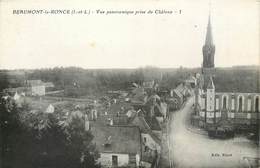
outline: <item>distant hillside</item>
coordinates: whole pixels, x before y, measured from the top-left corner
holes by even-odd
[[[85,95],[86,94],[109,90],[127,89],[127,88],[131,87],[133,82],[140,84],[144,81],[150,80],[154,80],[159,82],[161,86],[169,88],[174,88],[181,82],[182,82],[191,75],[195,75],[195,73],[201,72],[201,68],[163,68],[149,67],[134,69],[86,69],[74,67],[63,68],[59,68],[44,69],[12,71],[4,70],[0,70],[0,88],[1,90],[8,87],[17,87],[23,84],[25,79],[40,79],[46,82],[54,82],[56,89],[68,89],[69,91],[77,89],[77,93]],[[257,66],[236,66],[238,67],[220,68],[216,68],[215,85],[217,91],[228,92],[259,92],[258,86],[259,76],[257,73]],[[73,88],[75,82],[79,88]]]

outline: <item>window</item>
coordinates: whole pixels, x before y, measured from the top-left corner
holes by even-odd
[[[146,137],[143,138],[144,142],[145,144],[147,139],[146,138]]]
[[[227,101],[226,95],[223,99],[223,109],[224,109],[228,108],[226,107]]]
[[[238,111],[242,111],[242,97],[239,97],[238,107]]]
[[[144,152],[148,152],[149,149],[147,145],[146,147],[145,145]]]
[[[114,166],[118,166],[118,156],[114,155],[112,155],[112,165]]]
[[[233,97],[232,100],[232,110],[235,110],[235,101]]]
[[[216,110],[219,110],[219,98],[216,98]]]
[[[259,97],[256,97],[255,102],[255,112],[259,112]]]
[[[248,98],[247,111],[251,111],[251,100],[252,99]]]

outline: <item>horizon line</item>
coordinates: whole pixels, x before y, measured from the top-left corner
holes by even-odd
[[[198,66],[196,67],[188,67],[183,66],[175,67],[163,67],[152,65],[144,65],[146,66],[132,67],[114,67],[104,68],[106,67],[98,68],[87,68],[80,66],[59,66],[49,67],[31,68],[13,68],[15,69],[9,68],[0,68],[0,71],[13,71],[26,70],[30,71],[31,70],[40,70],[47,69],[64,68],[78,68],[88,70],[116,70],[123,69],[127,70],[136,69],[150,68],[165,69],[177,69],[181,68],[186,69],[192,69],[203,68]],[[218,66],[213,68],[226,68],[243,67],[260,67],[260,65],[254,64],[250,64],[248,65],[240,65],[222,66]]]

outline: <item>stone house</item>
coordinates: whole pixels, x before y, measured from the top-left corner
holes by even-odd
[[[143,111],[139,111],[139,112],[132,120],[130,124],[139,127],[141,131],[142,150],[142,155],[141,162],[144,167],[150,167],[154,160],[156,160],[158,155],[156,154],[159,154],[160,156],[161,150],[161,141],[159,137],[155,134],[149,125],[146,121],[143,113],[141,112]]]
[[[35,96],[44,96],[45,94],[45,87],[44,83],[40,80],[27,80],[25,81],[27,88],[28,86],[30,95]]]
[[[97,126],[92,128],[92,133],[94,137],[93,141],[95,144],[97,151],[98,149],[99,155],[98,161],[102,167],[106,167],[110,168],[111,167],[140,167],[141,154],[142,150],[141,141],[141,133],[139,128],[135,126]]]

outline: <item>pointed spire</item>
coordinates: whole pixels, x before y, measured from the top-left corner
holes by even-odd
[[[209,46],[213,45],[213,39],[211,25],[211,19],[210,14],[208,20],[207,31],[206,36],[205,45],[209,45]]]
[[[213,43],[213,39],[211,25],[211,18],[209,14],[209,16],[207,30],[205,43],[203,47],[203,67],[206,68],[213,68],[214,66],[214,59],[215,49],[215,45]]]

